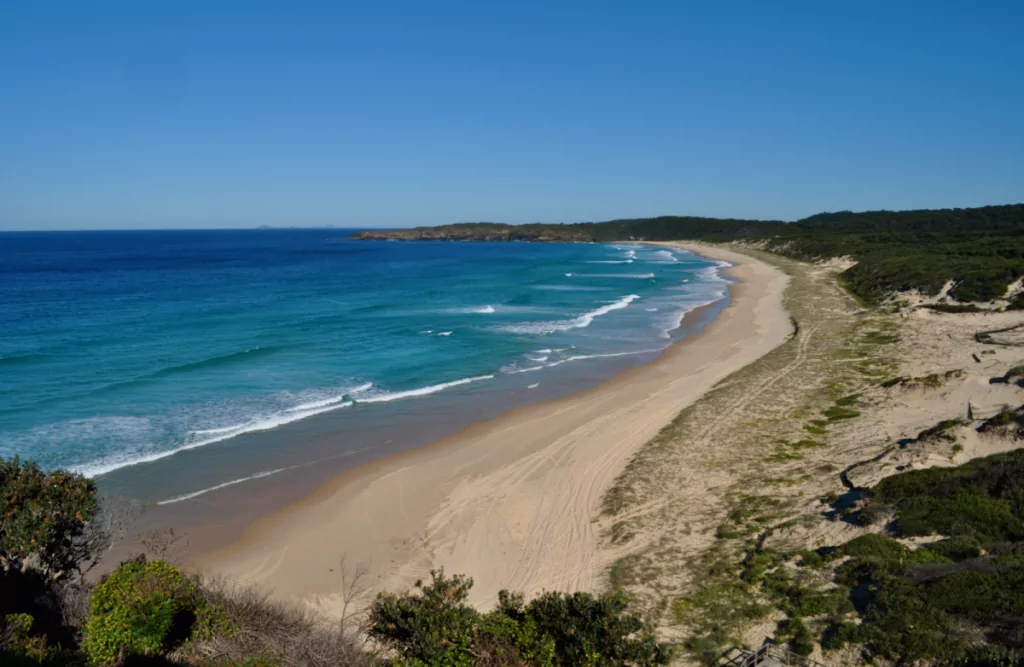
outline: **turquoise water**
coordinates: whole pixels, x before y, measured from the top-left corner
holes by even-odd
[[[263,477],[370,441],[354,432],[408,432],[435,407],[470,422],[485,396],[492,414],[506,397],[519,404],[573,378],[593,382],[609,372],[611,361],[649,358],[670,343],[687,311],[726,298],[727,284],[716,263],[689,253],[629,244],[415,243],[344,241],[350,230],[248,230],[230,231],[24,233],[0,234],[0,457],[18,455],[116,482],[133,494],[154,501],[179,498],[252,477]],[[321,439],[305,451],[303,443],[314,436]]]

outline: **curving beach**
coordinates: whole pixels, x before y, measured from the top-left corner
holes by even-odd
[[[683,409],[724,378],[770,351],[790,337],[792,326],[781,301],[788,277],[780,270],[742,254],[696,244],[680,243],[676,246],[731,263],[731,304],[700,332],[680,341],[651,363],[622,372],[597,387],[562,399],[519,408],[490,421],[474,425],[431,445],[370,462],[343,473],[305,499],[252,524],[234,544],[199,558],[198,567],[272,590],[279,597],[300,599],[337,613],[342,606],[340,560],[344,555],[347,568],[367,567],[366,590],[402,590],[435,568],[473,576],[472,602],[486,606],[502,588],[511,588],[531,595],[546,589],[591,590],[601,587],[607,564],[598,554],[598,533],[594,523],[602,496],[633,454]]]

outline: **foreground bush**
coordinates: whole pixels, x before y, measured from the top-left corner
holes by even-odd
[[[370,612],[370,636],[399,655],[395,665],[427,665],[439,667],[470,665],[535,665],[552,667],[630,665],[643,666],[668,664],[667,646],[657,643],[649,626],[636,616],[626,612],[626,600],[620,592],[602,595],[547,593],[525,606],[522,597],[501,591],[496,609],[484,615],[465,603],[473,580],[459,576],[446,578],[442,572],[434,571],[429,585],[417,581],[418,594],[380,594]]]
[[[208,636],[216,623],[216,618],[207,602],[200,594],[195,584],[178,570],[164,561],[150,561],[140,558],[124,564],[95,587],[91,595],[89,620],[86,625],[83,650],[91,664],[99,667],[117,664],[129,656],[163,656],[193,636]]]
[[[81,539],[91,518],[97,509],[96,490],[93,482],[77,474],[60,470],[48,473],[43,471],[33,462],[23,462],[16,457],[10,460],[0,459],[0,569],[36,568],[56,578],[77,568],[80,561],[88,556]]]

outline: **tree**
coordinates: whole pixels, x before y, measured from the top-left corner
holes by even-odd
[[[23,462],[16,457],[10,460],[0,459],[0,567],[6,571],[15,568],[23,570],[35,568],[54,578],[59,578],[78,569],[83,557],[83,538],[86,534],[86,529],[97,510],[96,489],[92,481],[78,474],[60,470],[49,473],[43,471],[33,461]]]

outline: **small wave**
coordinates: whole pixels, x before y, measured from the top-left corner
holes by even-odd
[[[436,335],[438,336],[442,336],[446,337],[452,335],[453,331],[446,331],[442,332],[438,332]]]
[[[461,379],[420,388],[394,392],[385,392],[378,394],[365,397],[358,396],[354,397],[355,403],[370,403],[389,402],[406,398],[423,396],[439,392],[452,387],[459,386],[483,380],[493,379],[495,376],[492,374]]]
[[[571,273],[565,273],[564,275],[567,277],[572,277],[574,274],[570,272]]]
[[[466,309],[465,313],[466,312],[470,313],[487,314],[495,313],[496,312],[494,307],[490,305],[486,305],[482,307],[475,307]]]
[[[452,387],[487,379],[493,379],[494,375],[484,375],[405,391],[385,392],[363,396],[372,389],[372,383],[368,383],[347,391],[340,397],[333,397],[291,408],[265,417],[226,427],[189,431],[183,444],[171,449],[146,453],[133,452],[124,454],[81,466],[72,467],[72,470],[88,477],[96,477],[118,469],[156,461],[172,456],[181,452],[199,448],[249,433],[268,430],[296,421],[327,412],[352,406],[357,403],[369,403],[388,402],[400,399],[431,394]]]
[[[527,359],[531,361],[538,362],[542,362],[547,361],[549,357],[546,355],[541,356],[537,356],[525,355]]]
[[[366,392],[373,388],[373,382],[368,382],[340,395],[320,400],[300,404],[286,410],[286,412],[299,412],[316,409],[333,405],[343,402],[346,397],[350,394]]]
[[[584,355],[578,355],[569,357],[564,361],[574,361],[601,358],[609,358],[642,354],[655,353],[659,353],[663,351],[663,349],[649,349],[647,350],[641,350],[625,352]]]
[[[731,267],[734,265],[728,262],[719,260],[715,262],[714,266],[703,268],[697,270],[693,273],[706,281],[713,281],[728,282],[728,280],[719,273],[721,269]]]
[[[433,333],[433,330],[423,330],[418,333],[428,335]]]
[[[165,368],[137,379],[150,379],[183,373],[205,368],[236,362],[240,360],[261,357],[279,350],[277,346],[262,347],[258,346],[249,349],[227,354],[214,356],[199,360]]]
[[[644,310],[647,312],[656,312],[660,309],[656,308],[648,308]]]
[[[512,333],[541,335],[578,328],[584,328],[590,325],[594,319],[615,310],[625,308],[633,301],[641,297],[632,293],[614,302],[605,305],[569,320],[564,320],[526,323],[501,327],[500,330]]]
[[[514,364],[510,365],[502,366],[499,370],[503,373],[510,375],[538,371],[550,366],[543,365],[521,368]]]
[[[281,468],[257,473],[250,476],[219,484],[214,486],[190,493],[178,496],[165,500],[157,502],[156,505],[164,505],[171,504],[191,499],[213,491],[245,482],[270,476],[291,468]]]
[[[658,250],[651,253],[649,261],[657,263],[678,263],[679,261],[675,254],[667,250]]]
[[[604,291],[602,287],[579,285],[567,285],[537,285],[533,286],[534,289],[552,291]]]
[[[593,278],[615,278],[638,279],[647,279],[656,277],[654,273],[647,273],[645,274],[573,274],[578,277]]]
[[[534,383],[527,386],[528,389],[532,389],[537,387],[541,384],[538,382],[536,383]]]
[[[294,408],[231,426],[188,431],[184,443],[172,449],[143,453],[136,452],[126,453],[89,464],[71,468],[87,477],[96,477],[123,468],[156,461],[172,456],[181,452],[199,448],[246,434],[273,429],[289,423],[327,412],[352,406],[354,401],[331,399],[321,406],[299,410]]]
[[[624,260],[592,260],[585,262],[592,264],[629,264],[633,263],[634,259],[626,259]]]
[[[535,353],[538,354],[549,354],[553,351],[550,349],[542,349],[540,350],[536,350]]]

